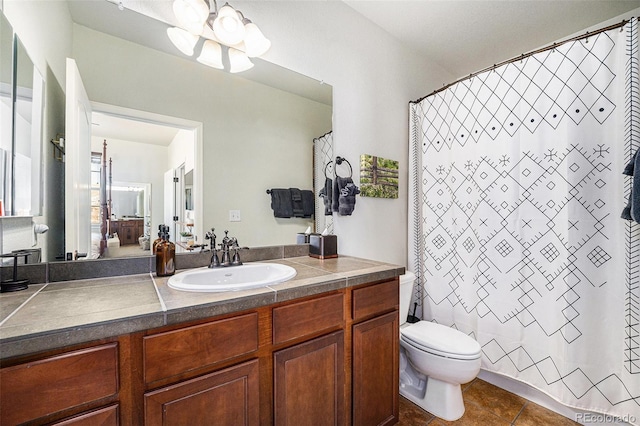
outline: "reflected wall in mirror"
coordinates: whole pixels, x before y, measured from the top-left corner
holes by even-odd
[[[0,198],[1,204],[0,213],[4,216],[36,216],[41,214],[42,200],[42,188],[41,179],[42,125],[44,102],[44,81],[40,73],[33,63],[19,38],[14,33],[6,18],[3,15],[0,30],[1,67],[0,72],[1,119],[0,164]]]
[[[72,53],[92,104],[104,104],[202,123],[201,143],[196,148],[193,170],[193,187],[186,183],[178,209],[187,211],[173,233],[175,239],[188,219],[188,211],[202,209],[199,228],[194,229],[198,244],[203,242],[203,232],[214,226],[219,236],[226,229],[244,246],[294,244],[296,234],[315,222],[308,219],[275,219],[270,206],[270,198],[264,191],[269,188],[290,187],[313,190],[313,139],[330,131],[332,126],[331,86],[327,85],[258,59],[254,68],[237,76],[207,67],[178,53],[166,36],[167,23],[128,10],[120,11],[116,4],[106,1],[89,2],[68,1],[72,26],[59,31],[68,31],[72,41]],[[165,222],[164,184],[155,185],[156,180],[136,178],[137,182],[151,182],[151,237],[155,238],[156,223]],[[155,160],[146,153],[134,157],[136,167],[154,166]],[[241,222],[229,222],[229,210],[240,210]],[[162,2],[146,2],[145,7],[152,9]],[[189,199],[186,195],[190,188],[192,206],[185,205]],[[189,171],[185,170],[185,178],[189,179]],[[160,188],[163,194],[156,196]]]
[[[10,208],[7,207],[5,200],[9,201],[11,192],[11,159],[13,140],[12,136],[13,128],[13,87],[12,83],[13,79],[13,29],[3,14],[0,19],[0,179],[3,183],[0,186],[0,200],[3,204],[0,208],[0,214],[3,215],[10,212]]]
[[[41,214],[42,198],[41,194],[42,188],[41,178],[42,168],[41,162],[42,148],[42,125],[44,102],[44,81],[41,74],[34,65],[22,43],[18,38],[16,44],[16,57],[15,74],[16,78],[14,112],[14,140],[13,173],[14,191],[13,196],[12,215],[23,216],[36,216]]]

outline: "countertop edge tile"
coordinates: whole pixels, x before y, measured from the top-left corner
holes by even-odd
[[[15,337],[2,340],[0,347],[0,359],[4,359],[22,355],[35,353],[93,341],[146,330],[152,328],[164,326],[164,313],[160,312],[137,317],[129,317],[124,320],[114,320],[106,322],[40,333],[23,337]]]
[[[166,321],[165,325],[170,325],[222,315],[252,309],[275,303],[276,292],[272,291],[229,300],[224,300],[201,305],[193,305],[193,306],[169,309],[165,313],[166,317]]]
[[[319,294],[335,290],[342,289],[347,287],[347,279],[336,277],[332,274],[331,279],[325,280],[321,282],[312,283],[293,287],[278,289],[277,286],[272,287],[276,293],[276,298],[275,302],[278,303]],[[325,279],[329,277],[321,277]]]

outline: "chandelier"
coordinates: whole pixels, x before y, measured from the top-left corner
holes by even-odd
[[[218,10],[216,0],[212,0],[214,8],[212,11],[208,0],[173,0],[173,11],[179,23],[178,27],[167,28],[168,37],[181,52],[188,56],[193,56],[195,47],[200,37],[205,39],[200,54],[197,59],[200,63],[219,69],[225,69],[222,60],[222,45],[228,47],[229,64],[231,73],[238,73],[252,68],[253,64],[249,58],[262,56],[270,48],[271,43],[262,33],[259,28],[242,14],[227,3]]]

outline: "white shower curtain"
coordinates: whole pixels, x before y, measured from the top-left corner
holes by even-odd
[[[636,424],[640,419],[640,226],[619,218],[630,190],[629,178],[621,173],[640,143],[636,19],[622,27],[563,44],[465,80],[411,105],[410,144],[411,171],[410,190],[409,268],[420,277],[416,292],[425,319],[454,327],[476,338],[483,348],[482,368],[529,383],[568,406],[605,413]]]

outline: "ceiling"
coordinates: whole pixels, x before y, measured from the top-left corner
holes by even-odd
[[[395,37],[412,50],[420,53],[458,78],[555,42],[584,31],[588,28],[621,15],[640,6],[640,0],[504,0],[498,1],[476,0],[344,0],[348,5]]]
[[[113,115],[96,112],[92,112],[92,136],[108,139],[115,139],[162,146],[169,146],[180,129],[179,128],[138,120],[129,119]]]
[[[341,0],[356,11],[379,26],[412,50],[421,54],[428,60],[437,64],[457,78],[461,77],[568,37],[640,7],[640,0]],[[177,25],[172,10],[172,0],[107,0],[115,4],[121,1],[126,8],[160,21],[160,26]],[[122,20],[121,29],[110,29],[117,32],[130,31],[135,27]],[[80,10],[76,7],[74,18],[80,20]],[[91,8],[95,9],[95,2],[72,2],[92,4]],[[232,4],[241,4],[244,0],[235,0]],[[166,51],[176,51],[170,44]],[[144,36],[138,31],[138,37]]]

